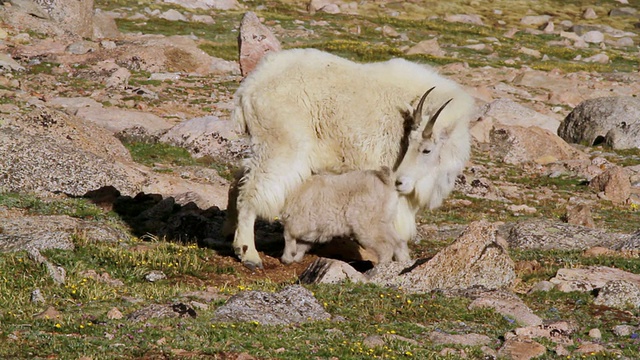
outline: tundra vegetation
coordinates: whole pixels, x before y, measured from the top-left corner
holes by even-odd
[[[344,321],[322,321],[293,326],[268,326],[258,323],[220,324],[212,322],[213,310],[230,296],[246,290],[276,291],[293,282],[312,259],[284,267],[276,257],[265,257],[265,271],[250,272],[230,254],[219,253],[190,241],[172,242],[156,237],[131,237],[115,243],[92,242],[79,233],[73,236],[74,250],[45,250],[42,255],[67,270],[66,284],[59,285],[25,251],[0,253],[0,358],[93,358],[159,358],[266,359],[334,358],[429,359],[458,357],[438,355],[444,347],[463,348],[468,358],[483,358],[481,348],[431,344],[425,335],[435,330],[450,333],[482,333],[496,340],[517,326],[512,320],[488,309],[468,309],[469,299],[439,294],[406,294],[401,290],[358,284],[307,286],[328,312]],[[466,62],[472,69],[444,70],[445,75],[471,78],[482,66],[510,69],[525,65],[534,69],[622,74],[639,70],[638,46],[629,49],[589,47],[576,50],[549,44],[558,35],[518,32],[512,37],[503,36],[510,27],[522,28],[518,21],[529,12],[553,14],[558,20],[576,20],[588,5],[601,14],[619,3],[612,0],[597,2],[583,0],[561,1],[442,1],[389,2],[388,7],[406,11],[403,2],[413,10],[392,18],[368,1],[361,2],[359,15],[306,13],[306,1],[255,1],[242,2],[263,17],[286,47],[314,47],[358,61],[384,60],[399,56],[436,65]],[[588,353],[570,358],[640,358],[640,344],[637,330],[628,336],[615,336],[610,329],[617,324],[638,325],[639,309],[619,310],[593,305],[593,294],[554,291],[523,295],[536,282],[550,279],[558,269],[603,264],[639,274],[639,257],[615,253],[589,258],[580,251],[512,250],[508,252],[517,265],[518,282],[514,290],[521,292],[523,301],[543,318],[574,320],[580,328],[571,336],[575,349],[593,327],[603,330],[600,342],[619,354]],[[488,179],[522,189],[517,204],[535,206],[537,213],[513,214],[502,201],[469,197],[455,190],[439,209],[420,213],[417,220],[425,227],[453,228],[483,218],[493,222],[509,222],[530,218],[560,219],[566,212],[559,199],[594,197],[594,193],[581,178],[571,176],[547,177],[521,166],[494,162],[484,148],[473,148],[471,162],[491,168]],[[161,83],[150,81],[148,71],[133,71],[129,82],[158,93],[158,99],[139,97],[132,99],[164,114],[171,114],[163,104],[169,103],[193,116],[203,116],[218,105],[211,93],[231,95],[239,85],[204,76]],[[236,30],[243,11],[215,11],[215,25],[149,18],[145,20],[117,19],[122,32],[194,35],[203,40],[199,46],[210,54],[230,60],[237,58]],[[116,213],[99,208],[84,199],[59,196],[45,198],[30,194],[0,192],[0,209],[32,215],[65,215],[126,230],[126,225]],[[80,63],[76,77],[54,71],[58,64],[45,61],[31,63],[24,73],[14,73],[22,88],[37,97],[56,90],[59,96],[83,96],[105,85],[82,74]],[[115,306],[125,315],[151,304],[194,300],[187,294],[199,291],[212,299],[196,318],[163,318],[137,322],[107,314]],[[202,166],[180,149],[134,141],[126,144],[140,164],[153,164],[157,171],[179,172],[178,165]],[[593,203],[592,211],[597,228],[626,233],[638,230],[640,212],[636,206],[619,206],[604,200]],[[387,25],[415,40],[438,34],[441,46],[456,49],[443,57],[428,55],[405,55],[401,48],[414,44],[407,40],[383,37],[376,28]],[[95,0],[96,8],[132,14],[153,10],[178,9],[206,15],[205,10],[185,10],[173,5],[150,0]],[[430,257],[452,242],[454,236],[422,237],[422,241],[410,245],[413,258]],[[640,164],[640,150],[616,151],[596,146],[589,153],[626,166]],[[424,18],[434,15],[441,18],[450,13],[472,13],[482,15],[486,27]],[[636,18],[600,16],[584,23],[601,24],[632,32]],[[29,108],[10,93],[11,88],[0,84],[0,104],[17,104],[26,113]],[[491,37],[500,41],[492,46],[492,54],[461,47]],[[32,290],[39,288],[55,311],[38,317],[46,308],[30,299]],[[611,58],[607,64],[574,61],[575,56],[587,57],[603,51]],[[520,43],[549,55],[548,61],[517,53]],[[91,278],[87,270],[95,270],[123,283],[117,286]],[[364,338],[378,334],[388,339],[382,347],[367,347]],[[153,270],[162,271],[168,278],[148,283],[143,277]],[[228,175],[235,164],[207,164]],[[503,9],[503,25],[497,26],[494,9]],[[549,341],[544,359],[557,358]],[[300,20],[314,32],[298,29]],[[535,95],[544,90],[530,89]],[[514,64],[506,60],[521,58]]]

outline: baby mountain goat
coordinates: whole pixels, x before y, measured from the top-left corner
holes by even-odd
[[[282,220],[284,227],[285,248],[281,259],[283,263],[299,262],[314,243],[326,243],[337,237],[351,237],[365,249],[373,251],[377,256],[379,263],[410,260],[407,239],[402,239],[396,231],[394,223],[397,214],[399,197],[398,191],[406,193],[411,192],[416,183],[422,181],[441,159],[441,148],[448,135],[445,131],[437,134],[433,132],[433,126],[440,113],[451,100],[449,100],[433,115],[419,138],[412,142],[399,168],[403,175],[397,179],[386,166],[378,170],[353,171],[341,174],[331,174],[315,175],[307,180],[287,198],[282,214]],[[424,101],[433,88],[424,94],[414,114],[421,114]]]
[[[410,259],[406,240],[402,241],[396,231],[393,223],[397,209],[398,197],[391,172],[387,166],[379,170],[354,171],[336,175],[332,174],[314,175],[287,199],[282,215],[282,220],[284,227],[285,248],[281,259],[283,263],[299,262],[314,243],[327,243],[335,237],[353,237],[364,249],[371,250],[378,256],[378,263],[384,263],[392,260],[403,261]]]
[[[401,184],[394,228],[405,242],[416,235],[415,215],[422,207],[437,208],[453,188],[456,178],[469,158],[470,148],[469,122],[474,111],[474,100],[455,82],[440,75],[431,67],[399,59],[376,63],[359,64],[316,49],[293,49],[267,54],[255,69],[242,83],[235,94],[236,105],[232,120],[250,136],[252,155],[243,162],[244,172],[241,179],[232,186],[223,233],[234,236],[233,248],[243,263],[250,268],[263,266],[254,242],[254,224],[257,217],[269,220],[279,216],[289,196],[306,180],[314,174],[330,172],[341,173],[355,170],[378,169],[385,165],[394,170]],[[442,145],[437,166],[417,169],[412,164],[400,165],[409,148],[420,149],[427,120],[413,110],[426,89],[435,88],[424,103],[425,113],[432,113],[448,100],[452,99],[431,131],[437,137],[444,134],[448,138]],[[424,171],[426,175],[422,178],[414,171]]]

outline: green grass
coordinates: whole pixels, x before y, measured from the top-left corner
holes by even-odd
[[[87,200],[78,198],[50,199],[44,199],[32,194],[26,194],[11,192],[0,192],[0,205],[9,208],[25,209],[27,213],[41,215],[65,215],[77,218],[86,219],[103,219],[111,217],[113,215],[106,214],[98,207]]]

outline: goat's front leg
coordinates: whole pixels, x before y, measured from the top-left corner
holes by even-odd
[[[296,239],[291,236],[289,232],[285,229],[284,235],[285,243],[283,254],[281,258],[281,262],[285,264],[289,264],[295,261],[295,258],[297,254],[297,243]]]

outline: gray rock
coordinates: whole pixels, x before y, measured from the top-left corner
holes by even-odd
[[[383,337],[376,335],[372,335],[374,336],[369,336],[365,338],[362,342],[362,343],[365,347],[370,348],[383,347],[386,343]]]
[[[0,53],[0,70],[17,71],[23,71],[26,69],[22,66],[10,56],[8,54]]]
[[[630,336],[633,332],[637,331],[637,327],[636,326],[626,325],[617,325],[613,327],[612,331],[616,336],[623,337]]]
[[[621,123],[608,131],[605,137],[605,143],[609,146],[615,149],[629,149],[640,148],[640,122],[633,124]]]
[[[321,283],[326,284],[336,284],[348,281],[355,283],[367,281],[366,277],[351,266],[345,262],[327,258],[318,258],[310,265],[303,272],[299,277],[299,281],[304,284],[317,284]]]
[[[174,9],[170,9],[161,14],[160,14],[159,18],[164,19],[170,21],[187,21],[187,19],[183,14],[178,11]]]
[[[256,291],[244,291],[230,298],[226,304],[215,310],[213,317],[213,322],[257,322],[264,325],[278,325],[297,324],[331,319],[331,315],[327,313],[310,291],[299,285],[291,285],[276,293],[271,293]]]
[[[83,41],[78,41],[68,45],[65,51],[75,55],[80,55],[96,51],[100,48],[98,44],[90,41],[82,40]]]
[[[34,303],[38,304],[39,303],[45,303],[45,300],[40,289],[36,289],[31,292],[31,302]]]
[[[102,107],[102,104],[89,97],[73,97],[69,98],[65,97],[56,97],[49,100],[48,99],[48,103],[56,107],[59,107],[66,110],[71,114],[75,114],[78,108],[85,107]]]
[[[581,103],[567,116],[558,129],[558,135],[568,142],[595,145],[604,143],[608,133],[615,129],[619,129],[615,135],[610,136],[611,146],[620,149],[637,142],[637,134],[630,133],[626,134],[625,130],[635,129],[640,123],[640,99],[629,96],[622,97],[605,97],[586,100]]]
[[[596,246],[612,248],[629,238],[629,235],[625,234],[610,233],[600,230],[574,225],[559,222],[551,220],[542,219],[540,220],[523,221],[515,224],[511,227],[507,239],[510,247],[522,249],[559,250],[584,250]]]
[[[241,6],[237,0],[163,0],[163,2],[168,3],[176,4],[189,9],[202,9],[225,10],[236,10],[241,8]]]
[[[100,126],[110,131],[114,134],[120,131],[137,126],[143,127],[150,133],[154,133],[163,132],[172,126],[169,122],[151,113],[123,109],[114,107],[110,108],[82,107],[76,113],[77,116]]]
[[[621,242],[614,247],[614,250],[624,251],[635,250],[635,251],[640,250],[640,231],[637,231]]]
[[[555,277],[549,280],[556,285],[557,289],[564,292],[578,291],[587,292],[604,287],[608,282],[615,281],[625,281],[630,282],[637,286],[640,286],[640,275],[609,267],[601,266],[589,266],[591,267],[576,269],[559,269]]]
[[[484,24],[481,17],[479,15],[473,14],[452,14],[454,15],[449,15],[445,16],[444,20],[450,22],[457,22],[483,26]]]
[[[113,72],[107,80],[105,84],[107,89],[120,88],[124,88],[128,83],[131,73],[128,69],[124,68],[119,68],[114,72]]]
[[[156,282],[167,278],[166,273],[165,275],[162,271],[154,270],[145,275],[145,280],[149,281],[150,282]]]
[[[141,322],[153,318],[173,318],[180,317],[187,318],[189,317],[194,318],[198,317],[196,312],[191,306],[181,303],[168,304],[170,305],[158,304],[152,304],[133,312],[127,316],[127,319],[136,322]]]
[[[636,308],[640,307],[640,289],[636,283],[623,280],[614,280],[606,283],[600,290],[594,302],[597,305],[602,305],[623,310],[630,308]]]
[[[606,64],[609,63],[609,56],[603,53],[599,53],[601,54],[598,54],[585,58],[582,59],[583,62],[593,62]]]
[[[637,16],[638,12],[638,10],[634,8],[630,7],[620,7],[618,8],[613,8],[610,10],[608,15],[611,17],[630,17]]]
[[[592,43],[597,44],[602,43],[604,40],[604,35],[602,32],[595,30],[591,31],[589,31],[582,35],[583,40],[588,43]]]
[[[529,15],[522,18],[521,17],[520,23],[524,25],[536,26],[540,26],[545,24],[549,22],[552,18],[550,15]]]
[[[207,156],[217,159],[239,159],[248,151],[249,147],[248,143],[244,138],[240,138],[235,130],[235,126],[230,120],[222,120],[215,116],[205,116],[184,121],[168,130],[160,139],[160,141],[187,149],[194,157],[199,158]]]
[[[77,143],[66,143],[47,136],[36,134],[29,134],[16,128],[0,127],[0,153],[6,154],[0,158],[0,185],[5,191],[28,192],[34,192],[38,194],[61,193],[77,196],[82,196],[88,192],[106,186],[114,186],[124,194],[135,193],[140,189],[144,178],[139,172],[120,163],[116,163],[111,159],[103,158],[79,148]]]
[[[598,18],[598,17],[594,9],[590,7],[589,7],[583,12],[582,17],[584,19],[594,19]]]
[[[367,273],[371,282],[386,286],[402,287],[405,292],[416,293],[429,292],[438,289],[446,289],[450,290],[465,289],[478,286],[490,289],[496,289],[510,286],[515,278],[514,263],[508,255],[506,249],[497,236],[497,227],[485,221],[472,222],[454,243],[441,251],[432,258],[426,262],[417,261],[414,265],[395,262],[378,265]]]
[[[465,346],[477,346],[488,345],[492,343],[491,338],[485,335],[472,333],[470,334],[448,334],[443,332],[433,331],[427,335],[430,341],[435,344],[449,344]]]
[[[572,346],[574,343],[571,336],[577,329],[576,327],[565,321],[558,321],[560,322],[549,323],[534,325],[518,328],[504,335],[508,339],[515,337],[520,339],[545,338],[557,344]]]
[[[126,238],[126,234],[121,231],[99,223],[74,218],[64,215],[46,215],[6,217],[0,216],[0,252],[24,251],[30,249],[44,250],[49,249],[74,250],[72,238],[73,234],[80,233],[89,240],[96,241],[116,242],[120,239]]]
[[[512,293],[498,290],[498,291],[485,292],[474,295],[475,298],[469,306],[470,309],[479,308],[491,308],[502,315],[507,316],[513,319],[519,324],[527,326],[536,326],[542,324],[542,319],[533,313],[519,297]]]
[[[541,291],[539,292],[547,292],[552,290],[555,288],[555,284],[552,283],[548,281],[541,281],[537,283],[529,290],[529,293]]]
[[[425,54],[434,56],[441,57],[445,56],[445,52],[440,48],[437,38],[432,38],[434,39],[420,41],[419,43],[413,46],[406,51],[407,56],[408,55],[421,54]]]
[[[240,57],[239,61],[242,75],[246,77],[257,65],[264,55],[272,51],[280,51],[281,47],[280,43],[269,29],[265,26],[261,24],[256,14],[252,12],[248,12],[243,15],[240,27],[240,32],[238,38]]]
[[[195,22],[207,24],[215,24],[215,21],[212,16],[208,15],[199,15],[195,14],[191,16],[190,20],[193,22]]]
[[[45,266],[49,275],[55,283],[60,284],[64,284],[66,280],[66,270],[62,267],[56,265],[52,263],[45,257],[40,253],[39,249],[32,247],[28,247],[26,250],[29,258],[37,263]]]

